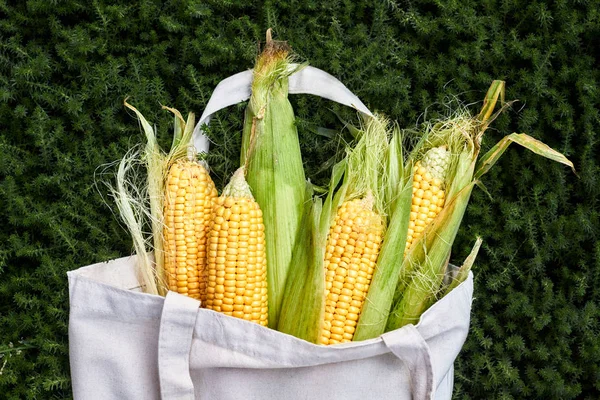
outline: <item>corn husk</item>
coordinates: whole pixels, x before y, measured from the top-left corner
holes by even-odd
[[[412,160],[416,160],[431,148],[443,145],[449,146],[452,156],[451,167],[446,182],[446,203],[440,213],[411,247],[402,265],[391,312],[386,325],[386,331],[397,329],[407,324],[416,324],[423,312],[445,293],[443,282],[451,252],[451,248],[463,217],[474,186],[479,183],[478,179],[491,168],[509,144],[513,142],[520,144],[538,154],[573,168],[573,164],[561,154],[542,143],[524,134],[513,134],[504,138],[477,162],[483,135],[489,124],[509,105],[504,103],[504,81],[494,81],[488,90],[481,112],[475,117],[471,117],[466,110],[462,110],[453,117],[435,125],[428,130],[411,155]],[[454,288],[468,276],[468,272],[473,264],[480,245],[477,241],[474,250],[448,288]],[[503,103],[501,109],[494,114],[494,109],[499,99]]]
[[[410,164],[404,165],[402,146],[402,136],[399,130],[395,129],[388,148],[385,161],[385,178],[382,183],[385,194],[385,202],[384,209],[389,217],[388,227],[384,237],[376,267],[363,308],[361,312],[353,340],[358,341],[380,336],[384,331],[396,287],[404,253],[404,244],[406,240],[410,215],[405,211],[410,208],[412,193],[412,168]]]
[[[306,194],[310,201],[306,202],[301,226],[300,235],[294,250],[294,268],[290,271],[283,300],[281,313],[277,329],[281,332],[289,334],[313,343],[318,343],[325,306],[324,296],[325,286],[325,276],[324,261],[328,230],[330,225],[332,210],[336,208],[339,199],[334,203],[333,194],[343,175],[345,167],[345,159],[334,166],[328,194],[324,203],[320,197],[312,197],[314,192],[313,186],[308,182],[306,186]]]
[[[354,148],[348,148],[346,157],[334,166],[327,196],[324,202],[318,197],[309,202],[305,210],[301,234],[294,253],[294,268],[290,273],[279,323],[278,330],[317,344],[321,334],[325,304],[325,279],[324,260],[329,231],[339,207],[346,201],[372,195],[374,210],[385,218],[384,195],[381,182],[383,176],[384,158],[388,145],[388,121],[378,115],[375,118],[367,117],[363,122],[363,129],[351,128],[358,139]]]
[[[156,295],[164,293],[164,286],[157,284],[157,272],[153,255],[148,252],[151,248],[150,239],[144,232],[144,226],[150,214],[147,198],[147,185],[139,176],[139,167],[144,165],[141,159],[141,152],[134,147],[119,161],[116,177],[116,185],[107,184],[109,191],[113,198],[121,219],[131,236],[134,249],[137,255],[136,270],[141,289],[147,293]]]
[[[142,285],[145,291],[152,294],[166,295],[168,288],[164,266],[164,239],[163,235],[164,223],[163,213],[165,186],[165,179],[171,165],[181,158],[196,158],[197,156],[191,142],[195,120],[193,112],[189,114],[186,121],[176,109],[162,107],[174,114],[174,122],[173,141],[169,153],[163,152],[158,143],[155,130],[142,114],[134,107],[125,101],[124,105],[135,113],[145,134],[146,142],[142,152],[129,152],[120,162],[117,177],[117,185],[113,192],[120,214],[132,237],[138,258],[138,269]],[[144,183],[131,177],[138,165],[146,169],[146,179]],[[151,234],[149,238],[143,229],[149,224],[151,228]]]
[[[483,241],[481,237],[478,237],[470,253],[467,257],[463,263],[457,270],[450,274],[449,278],[449,282],[446,287],[444,291],[444,295],[449,293],[467,278],[470,271],[474,263]]]
[[[146,222],[141,216],[148,218],[151,226],[152,236],[149,245],[143,248],[139,244],[135,246],[139,262],[138,269],[144,278],[144,283],[147,291],[151,288],[150,293],[164,295],[168,292],[164,272],[162,222],[162,199],[164,191],[164,178],[166,158],[159,146],[154,128],[137,109],[125,101],[124,105],[135,113],[141,125],[146,137],[146,143],[142,157],[143,164],[146,168],[146,185],[143,199],[138,199],[138,204],[149,203],[149,209],[141,214],[137,222],[138,226],[128,224],[134,243],[139,242]],[[135,203],[134,198],[125,199],[122,191],[119,209],[123,218],[127,218],[125,211]],[[153,260],[150,261],[148,251],[154,251]],[[124,189],[124,183],[118,179],[118,185]],[[127,170],[128,166],[122,165],[123,170]],[[153,276],[153,283],[149,282]],[[119,175],[122,180],[124,175]]]
[[[270,29],[267,33],[267,43],[255,66],[252,87],[252,94],[246,110],[242,141],[241,165],[246,167],[246,178],[258,203],[263,211],[263,220],[265,228],[269,309],[269,327],[273,328],[277,327],[287,277],[292,261],[292,255],[299,229],[306,197],[305,188],[305,179],[294,113],[288,99],[288,77],[299,68],[290,62],[289,49],[285,43],[272,41]]]

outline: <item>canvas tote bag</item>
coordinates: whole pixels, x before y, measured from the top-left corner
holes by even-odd
[[[84,267],[68,272],[70,302],[69,333],[70,362],[73,393],[75,400],[112,399],[237,399],[345,399],[419,399],[451,399],[453,383],[453,364],[468,334],[473,288],[472,272],[468,279],[426,311],[416,326],[408,325],[374,339],[331,346],[319,346],[253,323],[201,308],[199,301],[171,292],[164,297],[143,293],[136,272],[136,255]],[[331,75],[312,67],[306,67],[290,77],[289,92],[313,94],[353,107],[366,114],[371,114],[363,103]],[[208,140],[201,133],[201,128],[216,111],[249,98],[252,71],[246,71],[224,80],[217,86],[195,131],[194,143],[200,151],[208,151]]]

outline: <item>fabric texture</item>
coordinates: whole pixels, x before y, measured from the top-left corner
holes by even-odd
[[[450,399],[452,393],[453,363],[467,337],[473,288],[473,275],[469,275],[468,279],[426,311],[417,326],[409,325],[375,339],[332,346],[319,346],[258,325],[198,307],[198,302],[174,293],[169,293],[166,298],[142,293],[135,275],[135,256],[89,266],[69,272],[70,305],[69,336],[71,370],[74,399],[291,399]]]

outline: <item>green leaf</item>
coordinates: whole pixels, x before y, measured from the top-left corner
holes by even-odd
[[[477,118],[484,124],[491,116],[498,100],[499,97],[502,105],[504,104],[505,92],[505,82],[500,80],[494,80],[489,88],[484,100],[484,104]]]
[[[316,130],[316,134],[327,138],[332,139],[339,133],[337,130],[325,128],[323,127],[318,127]]]
[[[484,155],[479,160],[476,167],[475,178],[477,179],[489,171],[489,170],[497,161],[512,142],[516,143],[539,155],[568,166],[576,173],[573,163],[562,154],[551,148],[542,142],[535,139],[525,134],[512,133],[512,134],[506,136],[502,139],[491,149]]]
[[[375,270],[363,308],[361,312],[356,331],[353,340],[358,341],[377,337],[384,332],[394,295],[403,261],[410,215],[409,211],[412,199],[412,174],[409,173],[398,192],[394,210],[392,215],[383,241]]]
[[[483,241],[481,237],[478,237],[470,253],[465,260],[462,265],[458,270],[450,283],[447,288],[444,294],[448,294],[450,292],[466,279],[474,263],[480,248]]]
[[[321,198],[316,198],[306,203],[298,238],[293,254],[294,266],[290,270],[282,300],[282,306],[276,330],[286,333],[313,343],[318,343],[320,335],[320,326],[324,309],[325,270],[324,265],[326,234],[320,233],[320,221],[323,209]],[[307,183],[307,199],[312,197],[311,183]]]

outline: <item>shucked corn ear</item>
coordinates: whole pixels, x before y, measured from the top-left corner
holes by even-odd
[[[405,256],[410,247],[421,235],[425,229],[441,211],[445,201],[445,177],[450,164],[450,153],[444,145],[430,149],[421,160],[415,164],[413,179],[413,190],[412,203],[410,213],[410,219],[405,250]]]
[[[325,313],[321,336],[321,344],[333,344],[352,341],[360,313],[361,312],[374,271],[384,229],[383,218],[373,210],[374,196],[369,192],[364,198],[345,201],[338,210],[333,224],[329,232],[324,265],[326,270],[325,299]]]
[[[253,197],[250,188],[244,178],[244,168],[239,168],[214,205],[208,241],[208,267],[207,280],[208,284],[205,304],[207,308],[232,316],[248,320],[266,326],[268,321],[267,266],[267,260],[265,252],[265,235],[261,209]]]
[[[163,258],[166,282],[168,289],[201,301],[205,301],[206,281],[206,251],[208,228],[213,203],[217,196],[216,188],[205,166],[199,161],[191,140],[194,126],[194,115],[190,114],[186,122],[177,110],[165,107],[175,115],[175,122],[173,142],[165,164],[165,174],[162,221],[163,225]]]
[[[264,50],[257,60],[254,70],[251,96],[246,112],[242,140],[241,165],[246,167],[246,178],[256,200],[262,210],[266,239],[267,274],[268,278],[269,326],[273,328],[277,327],[288,272],[292,263],[292,254],[300,224],[305,197],[305,178],[294,114],[288,99],[288,78],[297,68],[290,61],[288,48],[284,43],[272,41],[269,29],[267,36],[267,42]]]
[[[164,247],[165,257],[164,261],[167,281],[169,290],[203,301],[206,294],[206,278],[207,238],[213,203],[217,196],[216,188],[208,172],[203,165],[196,160],[193,149],[189,157],[177,160],[170,168],[166,180],[166,194],[164,202]]]

